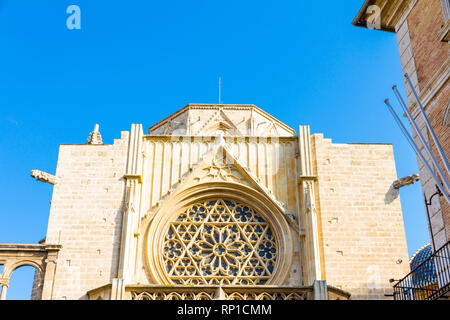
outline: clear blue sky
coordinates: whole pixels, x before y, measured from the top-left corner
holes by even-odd
[[[95,123],[99,123],[104,143],[110,143],[134,123],[141,123],[147,128],[189,103],[216,103],[218,99],[218,76],[222,77],[222,99],[224,103],[255,104],[295,129],[300,125],[310,125],[312,133],[321,133],[339,143],[393,143],[398,177],[418,173],[415,156],[382,101],[388,96],[394,102],[391,86],[396,83],[404,94],[402,74],[395,35],[353,27],[351,23],[364,0],[331,1],[205,0],[139,1],[73,0],[50,1],[0,0],[0,167],[2,174],[0,189],[0,243],[36,243],[45,237],[52,191],[51,186],[33,181],[29,176],[31,168],[55,173],[59,144],[83,144]],[[429,242],[424,206],[420,186],[416,185],[401,189],[401,196],[409,254]],[[8,293],[9,298],[27,297],[32,272],[19,271]],[[81,7],[81,30],[68,30],[66,26],[66,9],[71,3]]]

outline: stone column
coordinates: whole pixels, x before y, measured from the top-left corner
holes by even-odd
[[[126,173],[124,177],[126,181],[125,198],[125,202],[122,219],[122,226],[118,274],[118,280],[123,279],[125,284],[131,281],[134,274],[135,262],[135,254],[139,236],[136,232],[138,228],[140,217],[140,204],[142,177],[142,171],[143,153],[142,149],[143,143],[143,132],[141,124],[132,124],[131,133],[129,140],[127,166]]]
[[[53,284],[54,276],[56,269],[56,260],[54,260],[46,259],[46,265],[44,275],[42,294],[41,300],[51,300],[52,296]]]
[[[42,282],[43,287],[42,289],[42,293],[41,300],[51,300],[53,297],[53,289],[55,278],[56,269],[58,253],[62,246],[60,245],[46,245],[47,256],[45,260],[45,266],[42,277],[43,277]]]
[[[111,295],[110,299],[113,300],[123,300],[125,297],[125,284],[123,279],[116,278],[112,280]]]
[[[122,219],[122,231],[121,238],[120,257],[118,275],[118,279],[125,279],[129,281],[132,275],[134,268],[133,261],[134,263],[134,256],[136,242],[134,233],[138,220],[140,185],[140,176],[125,175],[126,183],[126,202],[124,208]]]
[[[327,284],[326,281],[322,280],[315,280],[313,284],[314,296],[314,300],[328,300]]]
[[[1,289],[0,300],[6,300],[6,297],[7,289],[9,286],[9,279],[5,278],[0,278],[0,283]]]
[[[322,269],[320,257],[319,239],[318,216],[315,201],[315,187],[317,178],[314,174],[313,165],[313,157],[311,147],[311,143],[310,130],[309,126],[299,126],[299,138],[300,174],[299,179],[300,197],[303,201],[302,208],[305,224],[305,239],[304,243],[305,251],[306,284],[312,285],[315,280],[321,280]]]
[[[307,245],[307,249],[309,258],[308,263],[310,279],[310,282],[317,280],[322,280],[321,275],[321,264],[320,257],[319,238],[318,217],[315,204],[315,195],[314,193],[315,183],[313,179],[304,179],[302,182],[303,186],[305,209],[307,232],[306,230]]]

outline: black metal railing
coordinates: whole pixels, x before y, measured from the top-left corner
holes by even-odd
[[[394,300],[436,300],[446,295],[450,289],[450,240],[443,246],[434,252],[428,259],[424,261],[396,284],[394,286]]]

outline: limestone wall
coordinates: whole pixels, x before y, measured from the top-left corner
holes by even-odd
[[[388,280],[392,278],[399,279],[409,272],[407,247],[403,223],[400,200],[392,191],[392,181],[397,180],[392,145],[356,144],[333,144],[330,139],[324,139],[322,135],[317,134],[312,136],[312,148],[315,155],[315,170],[318,177],[318,197],[321,231],[321,245],[323,249],[324,276],[328,284],[350,292],[353,299],[383,299],[385,294],[392,294],[392,288]]]
[[[145,212],[153,210],[158,201],[167,196],[169,190],[176,188],[182,178],[189,174],[192,166],[201,163],[201,159],[214,147],[215,137],[185,137],[181,139],[174,137],[156,137],[146,136],[144,144],[145,157],[143,175],[144,208]],[[251,138],[240,137],[236,138],[226,137],[225,141],[234,155],[260,180],[264,186],[271,190],[277,199],[285,204],[289,212],[296,214],[297,209],[295,185],[296,163],[295,153],[297,140],[295,137],[289,138]]]
[[[195,169],[217,145],[216,137],[183,137],[145,136],[143,146],[144,157],[142,175],[142,195],[140,213],[141,217],[150,216],[155,213],[164,202],[169,200],[174,193],[180,192],[179,188],[183,181],[195,174]],[[298,199],[296,183],[297,169],[296,147],[297,143],[297,137],[273,137],[269,138],[245,137],[224,137],[225,143],[232,155],[258,179],[260,183],[272,193],[275,199],[283,204],[287,212],[298,218]],[[292,271],[285,284],[302,285],[300,239],[298,233],[295,237]],[[141,242],[138,249],[140,253],[137,260],[136,273],[133,280],[138,283],[145,283],[152,280],[145,271],[145,263],[141,258],[144,254],[144,246]],[[140,236],[145,237],[146,225],[142,225]],[[217,182],[224,178],[218,177]],[[245,184],[245,180],[239,182]]]
[[[53,291],[53,299],[85,299],[87,291],[110,282],[116,276],[120,242],[121,222],[121,210],[124,193],[124,178],[128,140],[128,132],[123,132],[121,139],[115,140],[113,145],[61,145],[59,153],[56,175],[59,180],[54,187],[46,242],[63,246],[58,258]]]
[[[333,144],[320,134],[312,137],[313,171],[318,177],[315,195],[319,221],[322,276],[331,285],[351,292],[354,298],[384,298],[383,293],[392,293],[388,279],[400,277],[408,272],[408,259],[400,203],[390,189],[396,175],[391,145],[353,145]],[[126,195],[125,182],[129,136],[126,131],[113,145],[61,145],[56,175],[58,182],[54,188],[46,242],[64,246],[58,257],[53,294],[53,299],[85,299],[88,291],[110,283],[118,274],[123,209]],[[153,279],[146,269],[144,246],[145,223],[149,223],[160,205],[170,198],[184,179],[192,186],[205,158],[217,145],[216,138],[200,137],[143,136],[142,151],[134,154],[143,161],[136,161],[142,168],[138,170],[139,178],[129,176],[139,187],[131,200],[132,218],[142,222],[129,229],[131,239],[136,239],[137,247],[131,246],[133,253],[128,264],[132,275],[125,280],[131,284],[151,284]],[[305,285],[305,266],[309,265],[306,242],[303,233],[309,231],[304,218],[304,198],[299,187],[300,164],[299,137],[281,137],[277,138],[223,137],[223,145],[252,177],[252,183],[262,187],[285,208],[285,212],[294,217],[300,228],[292,230],[292,262],[283,285]],[[221,177],[221,181],[227,181],[227,177]]]

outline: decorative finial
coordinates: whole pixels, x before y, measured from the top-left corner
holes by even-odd
[[[103,144],[101,135],[99,131],[99,124],[95,124],[94,129],[95,130],[91,132],[87,140],[87,143],[85,144],[95,144],[99,145]]]

